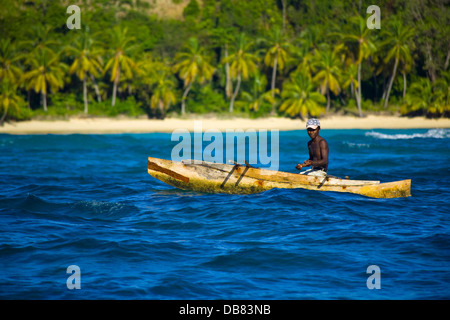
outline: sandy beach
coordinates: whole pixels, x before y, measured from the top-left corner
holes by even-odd
[[[96,134],[119,133],[139,133],[162,132],[170,133],[177,129],[194,130],[194,126],[200,127],[204,131],[214,129],[222,131],[240,129],[245,130],[249,129],[286,130],[296,130],[305,128],[305,122],[299,119],[277,118],[247,119],[239,118],[233,119],[199,118],[189,119],[179,119],[171,118],[163,120],[145,119],[80,118],[75,118],[68,120],[37,120],[6,123],[0,130],[0,134]],[[320,119],[322,129],[379,129],[450,128],[450,119],[443,119],[409,118],[390,116],[379,116],[371,115],[363,118],[359,118],[347,116],[333,116]]]

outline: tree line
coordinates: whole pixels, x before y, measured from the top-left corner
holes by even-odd
[[[317,1],[275,0],[271,1],[191,0],[184,4],[183,17],[175,19],[152,14],[152,1],[80,1],[81,15],[81,29],[69,30],[66,25],[66,3],[54,1],[4,0],[1,5],[0,24],[2,32],[0,43],[0,124],[7,119],[21,119],[42,115],[90,114],[115,116],[122,113],[133,116],[146,113],[151,117],[164,117],[168,112],[181,114],[214,112],[258,116],[278,114],[294,117],[320,116],[329,112],[344,112],[363,116],[365,112],[399,112],[405,115],[449,116],[450,76],[449,11],[444,1],[398,1],[393,5],[391,1],[381,1],[381,29],[368,29],[364,1]],[[172,1],[182,6],[184,1]]]

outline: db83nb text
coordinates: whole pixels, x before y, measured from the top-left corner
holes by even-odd
[[[223,307],[223,313],[224,315],[228,315],[232,314],[235,315],[239,314],[240,315],[266,315],[270,314],[270,305],[264,304],[265,305],[261,305],[243,304],[244,305],[235,304],[229,305],[225,304]]]

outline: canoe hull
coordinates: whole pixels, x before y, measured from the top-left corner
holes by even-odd
[[[377,181],[349,180],[329,176],[325,177],[316,177],[291,173],[273,171],[246,166],[210,163],[203,161],[196,161],[191,160],[180,162],[148,157],[148,173],[155,178],[179,189],[210,193],[249,194],[257,193],[276,188],[299,188],[322,191],[349,192],[375,198],[393,198],[410,196],[410,190],[411,180],[407,180],[385,183]]]

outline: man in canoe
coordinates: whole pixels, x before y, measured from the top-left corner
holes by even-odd
[[[326,176],[327,172],[328,164],[328,157],[329,151],[328,144],[324,138],[319,135],[320,129],[320,123],[318,119],[313,118],[308,120],[306,126],[307,132],[311,139],[308,143],[309,155],[309,159],[304,161],[302,164],[297,164],[296,169],[301,170],[302,168],[312,166],[312,168],[304,172],[299,173],[302,174],[318,176]]]

